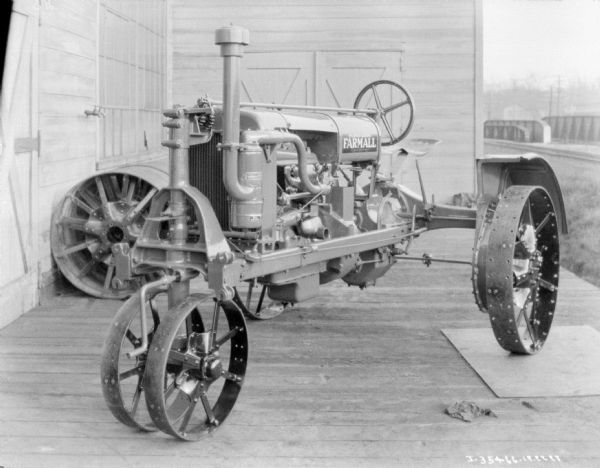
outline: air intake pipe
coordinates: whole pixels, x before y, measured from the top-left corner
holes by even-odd
[[[302,139],[296,134],[273,131],[271,132],[247,131],[242,134],[243,142],[256,143],[260,145],[273,145],[289,143],[293,144],[296,150],[298,158],[298,175],[303,189],[315,195],[320,194],[328,194],[332,188],[328,185],[324,184],[314,184],[310,179],[310,175],[308,169],[308,157]]]
[[[240,120],[240,60],[243,55],[243,47],[249,44],[249,30],[240,27],[230,26],[217,29],[215,33],[215,43],[221,47],[221,55],[224,59],[223,90],[223,108],[222,112],[223,128],[222,150],[223,156],[223,183],[230,196],[237,200],[251,200],[255,194],[255,188],[240,183],[238,173],[238,163]]]

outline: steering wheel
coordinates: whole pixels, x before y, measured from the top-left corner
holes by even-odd
[[[399,84],[393,81],[387,80],[378,80],[369,84],[362,89],[357,96],[354,103],[354,108],[369,108],[372,99],[375,103],[375,120],[381,123],[389,137],[389,141],[382,141],[382,146],[390,146],[400,141],[409,133],[414,121],[415,108],[412,98],[407,90]],[[390,105],[386,105],[387,101],[393,101]],[[382,101],[382,96],[387,99]]]

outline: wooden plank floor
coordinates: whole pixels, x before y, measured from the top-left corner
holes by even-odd
[[[92,299],[81,296],[58,297],[0,330],[0,466],[9,467],[277,467],[314,466],[337,467],[450,467],[483,464],[479,456],[531,457],[531,462],[522,461],[518,466],[600,467],[600,397],[575,398],[497,399],[440,333],[441,328],[489,327],[487,318],[477,310],[472,297],[469,266],[437,264],[427,268],[414,261],[395,266],[375,287],[362,291],[337,283],[324,287],[319,297],[272,321],[248,323],[251,352],[246,382],[237,405],[225,424],[208,439],[195,443],[181,443],[161,434],[137,434],[115,421],[104,405],[99,384],[99,356],[106,329],[120,302]],[[563,270],[556,323],[560,325],[588,324],[600,330],[600,291]],[[473,232],[459,230],[425,234],[414,244],[412,253],[456,254],[469,259]],[[445,407],[459,400],[471,400],[497,413],[498,418],[480,418],[468,424],[442,414]],[[559,456],[561,461],[549,461],[548,455]]]

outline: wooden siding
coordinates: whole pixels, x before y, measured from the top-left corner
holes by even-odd
[[[84,110],[93,108],[97,101],[97,0],[57,0],[50,2],[42,2],[40,16],[39,73],[40,156],[39,165],[39,244],[40,288],[54,279],[49,240],[50,223],[52,210],[69,188],[95,171],[97,127],[98,123],[94,117],[85,117]]]
[[[40,287],[44,288],[56,279],[56,271],[51,257],[50,242],[50,224],[53,209],[71,187],[98,171],[130,163],[164,158],[166,152],[158,148],[158,138],[154,138],[152,152],[141,151],[103,161],[98,159],[98,149],[100,125],[104,122],[95,117],[86,117],[84,110],[91,110],[100,103],[99,88],[100,84],[98,56],[99,22],[99,0],[53,0],[41,3],[39,35],[39,113],[40,143],[39,178],[39,249]],[[130,98],[142,100],[139,95]],[[164,13],[156,17],[164,19]]]
[[[0,257],[2,264],[0,271],[0,328],[28,310],[37,303],[37,241],[35,228],[37,215],[38,155],[37,148],[38,125],[36,92],[38,84],[37,49],[39,8],[36,0],[16,0],[13,4],[4,70],[1,109],[1,138],[3,146],[0,157]]]
[[[173,102],[191,104],[204,92],[220,100],[222,70],[218,47],[214,45],[214,29],[232,23],[250,29],[250,44],[246,55],[273,53],[274,60],[278,52],[371,51],[375,54],[384,51],[401,50],[400,80],[411,92],[416,101],[417,117],[411,138],[436,138],[444,141],[422,162],[428,193],[435,192],[437,199],[448,200],[453,193],[474,191],[474,156],[482,151],[482,140],[477,129],[481,121],[477,111],[481,82],[481,13],[477,0],[378,0],[367,3],[357,0],[316,0],[305,2],[294,1],[260,0],[249,3],[241,0],[229,0],[208,5],[191,0],[173,0]],[[417,188],[416,174],[411,170],[406,179],[407,185]]]

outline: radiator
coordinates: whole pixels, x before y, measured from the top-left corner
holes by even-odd
[[[227,194],[223,182],[223,171],[222,152],[217,150],[217,146],[221,141],[221,133],[215,133],[210,141],[205,144],[191,146],[189,154],[190,184],[200,190],[209,200],[214,210],[222,229],[229,230],[229,206]]]

